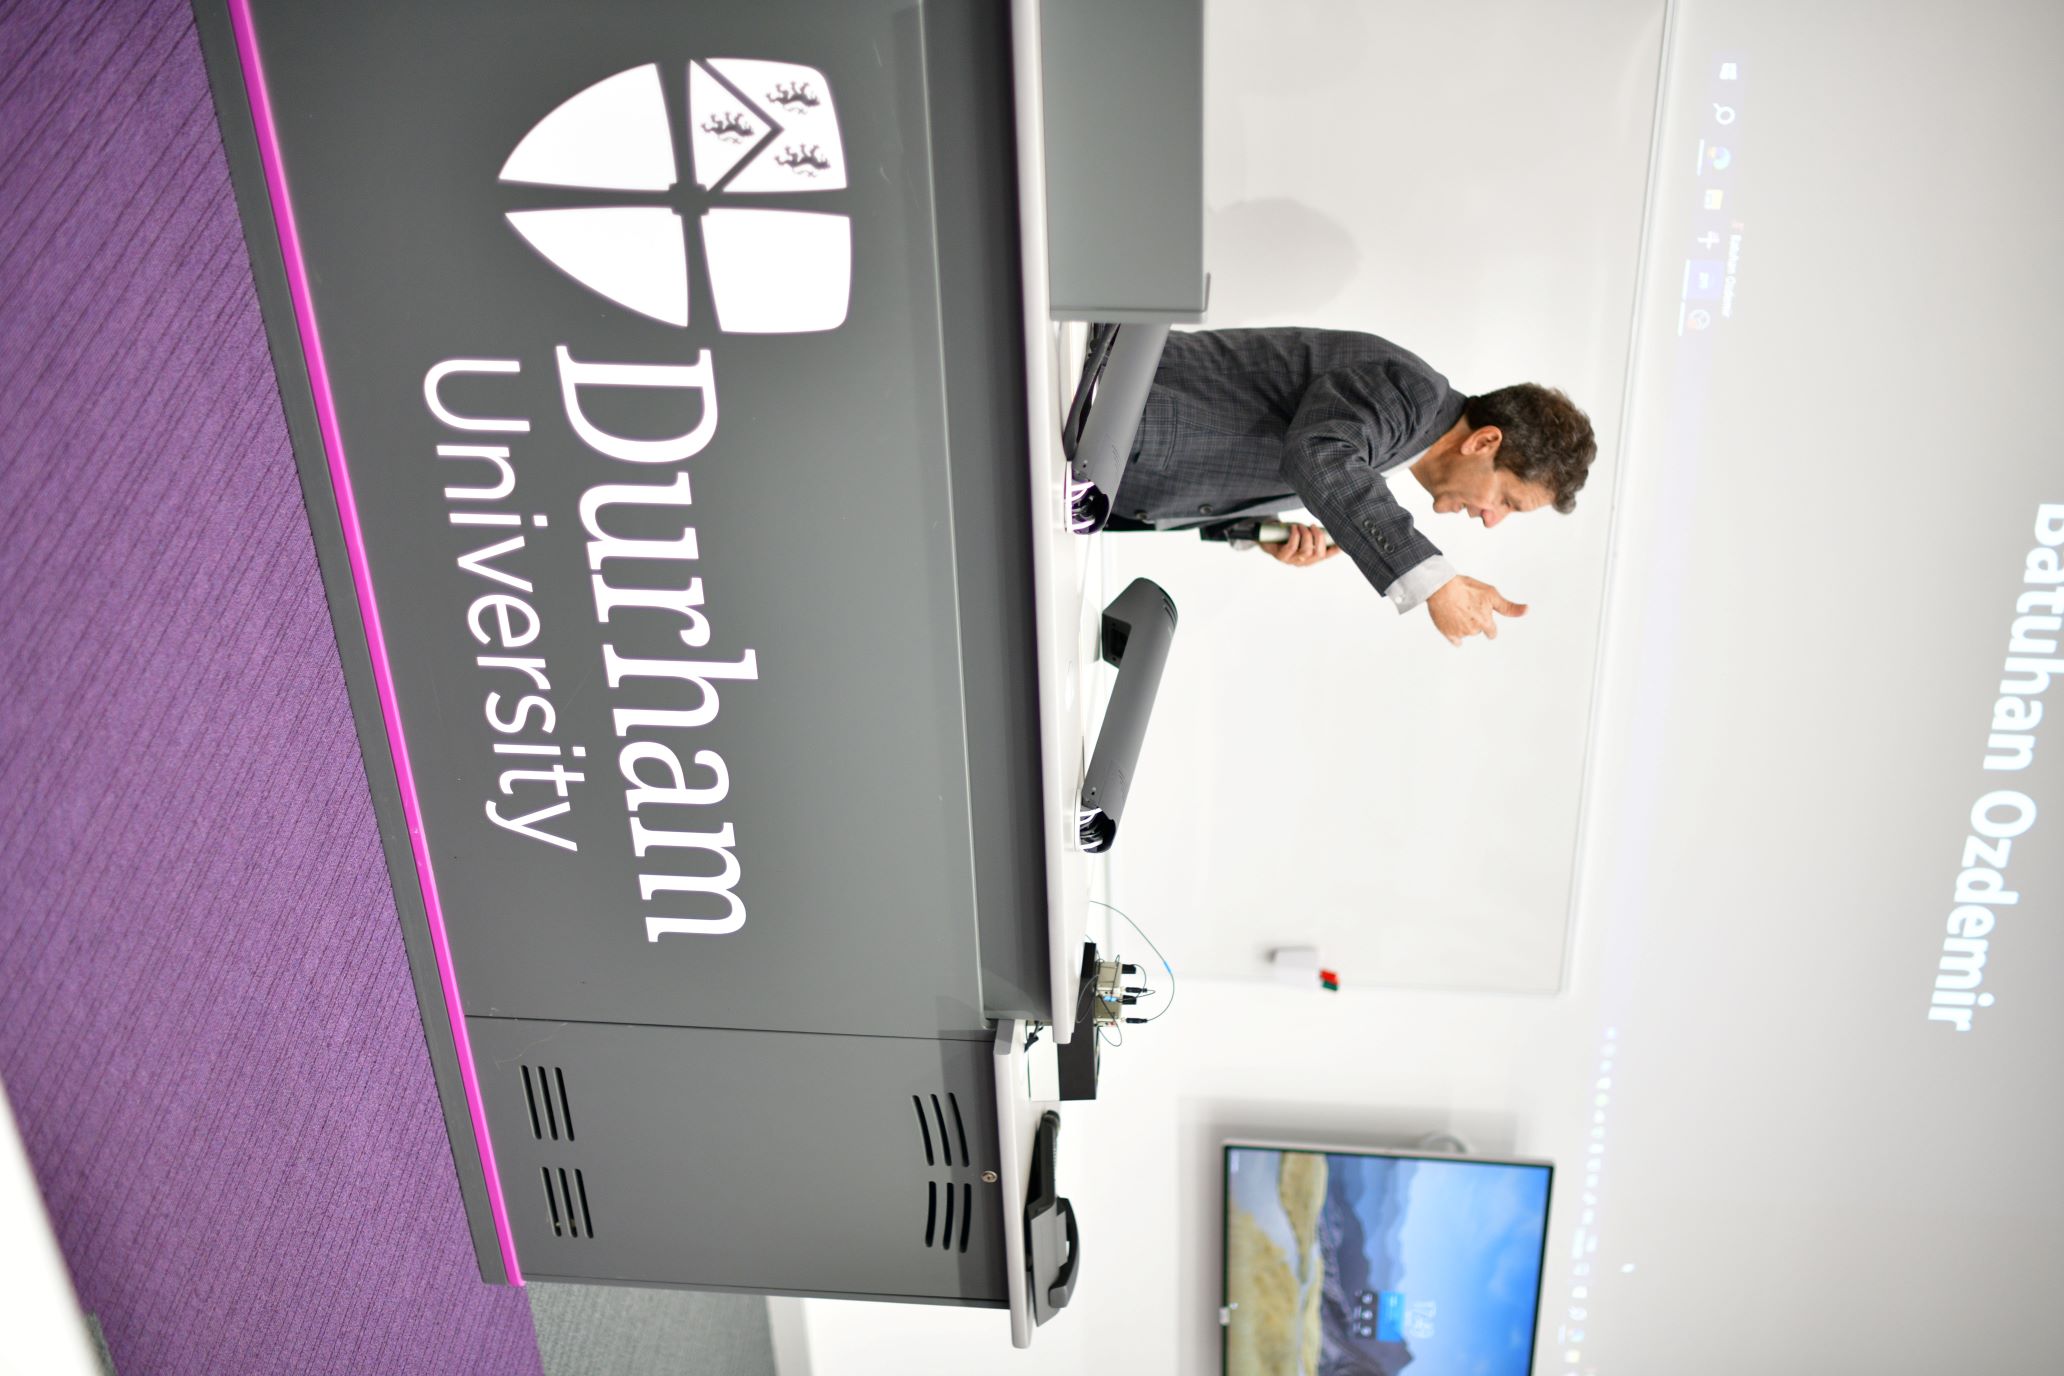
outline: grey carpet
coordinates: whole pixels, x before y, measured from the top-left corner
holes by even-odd
[[[615,1286],[595,1286],[534,1282],[527,1287],[544,1376],[776,1376],[766,1302],[762,1297]]]

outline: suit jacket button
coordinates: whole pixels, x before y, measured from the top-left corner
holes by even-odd
[[[1208,504],[1203,504],[1198,508],[1199,514],[1209,516],[1212,512],[1212,506]]]
[[[1132,519],[1143,521],[1147,519],[1147,513],[1143,510],[1136,510],[1133,514]]]

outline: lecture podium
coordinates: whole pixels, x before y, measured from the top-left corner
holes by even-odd
[[[1080,367],[1083,328],[1055,323],[1040,4],[941,0],[700,6],[652,3],[303,6],[283,0],[194,0],[474,1247],[483,1275],[1001,1307],[1020,1346],[1070,1299],[1096,1235],[1067,1204],[1064,1112],[1031,1064],[1037,1049],[1096,1035],[1082,1000],[1094,847],[1082,795],[1092,764],[1129,781],[1151,691],[1134,672],[1130,755],[1102,750],[1103,661],[1164,662],[1175,609],[1161,591],[1106,598],[1092,542],[1075,533],[1060,428]]]

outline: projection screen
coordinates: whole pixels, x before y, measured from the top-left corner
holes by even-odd
[[[1580,907],[1605,928],[1579,981],[1598,1018],[1568,1101],[1584,1113],[1559,1144],[1567,1181],[1541,1349],[1543,1372],[2040,1371],[2064,1348],[2064,1180],[2056,1166],[2064,1021],[2051,994],[2064,970],[2064,729],[2051,720],[2064,696],[2064,469],[2052,430],[2064,193],[2046,163],[2064,124],[2064,8],[2036,3],[1826,4],[1690,0],[1673,8],[1647,236],[1588,854]]]

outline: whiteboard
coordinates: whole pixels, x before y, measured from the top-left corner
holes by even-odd
[[[1212,327],[1294,324],[1369,330],[1417,352],[1466,394],[1528,379],[1563,387],[1592,415],[1601,454],[1573,515],[1524,515],[1489,531],[1431,511],[1430,497],[1402,470],[1392,488],[1457,567],[1532,607],[1496,641],[1452,649],[1418,610],[1401,618],[1344,557],[1303,571],[1178,534],[1105,537],[1111,587],[1145,574],[1172,594],[1182,620],[1111,867],[1115,900],[1151,925],[1180,970],[1208,975],[1264,978],[1273,947],[1311,944],[1346,983],[1547,993],[1562,985],[1623,394],[1663,24],[1659,2],[1421,5],[1306,3],[1211,6],[1207,26],[1206,184]]]

